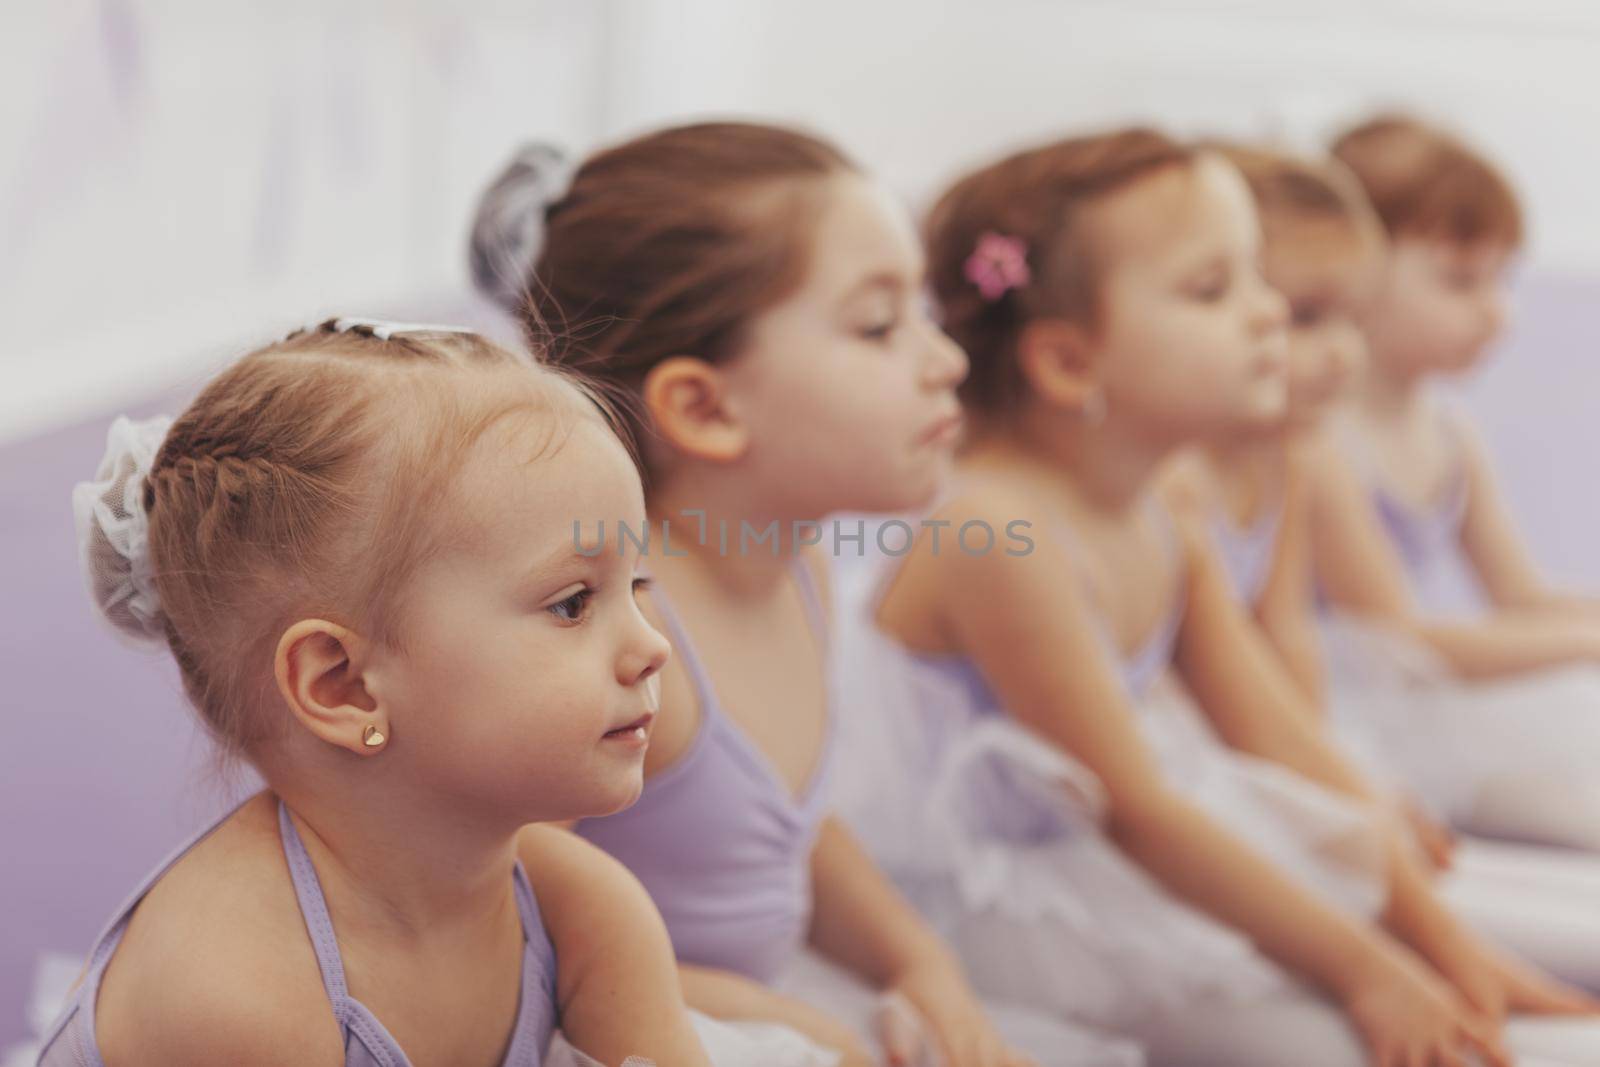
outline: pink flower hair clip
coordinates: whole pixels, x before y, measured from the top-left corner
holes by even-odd
[[[1027,262],[1027,245],[1021,238],[990,232],[983,233],[964,265],[964,277],[975,285],[984,299],[990,302],[998,300],[1008,291],[1020,288],[1031,281],[1031,271]]]

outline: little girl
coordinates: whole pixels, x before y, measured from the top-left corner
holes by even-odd
[[[1494,610],[1572,624],[1563,642],[1551,639],[1543,654],[1520,665],[1531,668],[1555,662],[1600,662],[1600,601],[1556,590],[1538,573],[1501,498],[1481,441],[1461,413],[1442,409],[1429,386],[1475,367],[1505,324],[1504,274],[1522,239],[1521,211],[1510,185],[1490,163],[1445,132],[1405,118],[1379,118],[1352,129],[1337,140],[1332,151],[1356,175],[1390,238],[1379,284],[1359,316],[1371,355],[1349,408],[1349,423],[1376,506],[1400,553],[1424,608],[1437,612],[1449,607],[1445,570],[1462,561]],[[1476,673],[1505,673],[1519,664],[1503,661],[1471,664]],[[1440,650],[1464,666],[1482,655],[1480,648],[1452,657],[1448,642]]]
[[[635,555],[581,555],[571,533],[574,518],[599,512],[642,518],[641,488],[629,454],[586,389],[460,330],[335,319],[244,356],[216,378],[175,422],[114,423],[98,479],[74,492],[86,565],[99,607],[125,633],[169,647],[202,720],[227,756],[248,760],[268,785],[167,860],[114,917],[42,1052],[44,1067],[158,1064],[540,1064],[557,1025],[569,1043],[609,1065],[637,1052],[664,1063],[708,1064],[686,1012],[663,925],[636,882],[614,861],[567,834],[528,823],[618,811],[636,799],[667,641],[639,614]]]
[[[1475,925],[1569,979],[1600,987],[1600,971],[1593,962],[1600,950],[1600,866],[1587,856],[1471,840],[1456,850],[1452,836],[1409,800],[1413,790],[1432,806],[1440,800],[1439,782],[1489,764],[1488,753],[1463,759],[1472,724],[1440,692],[1413,686],[1404,702],[1342,680],[1325,699],[1308,546],[1313,518],[1306,473],[1320,458],[1319,424],[1348,374],[1360,365],[1361,336],[1353,320],[1366,297],[1384,240],[1359,185],[1334,161],[1305,161],[1265,150],[1229,147],[1222,150],[1247,178],[1262,218],[1264,277],[1289,300],[1289,400],[1286,417],[1268,430],[1249,422],[1216,428],[1199,451],[1168,472],[1172,499],[1210,528],[1236,596],[1249,608],[1315,706],[1332,705],[1325,724],[1376,778],[1396,792],[1419,841],[1437,866],[1450,868],[1439,888]],[[1424,751],[1422,726],[1432,726],[1434,749]],[[1407,771],[1426,770],[1413,783]]]
[[[966,177],[941,199],[929,222],[930,273],[946,326],[973,359],[965,394],[978,426],[956,485],[863,612],[851,641],[860,701],[904,722],[899,749],[935,783],[917,818],[876,834],[919,842],[903,869],[918,898],[950,932],[981,989],[1136,1034],[1155,1064],[1460,1064],[1469,1051],[1505,1064],[1498,1024],[1505,1011],[1580,1011],[1583,999],[1485,947],[1439,905],[1420,870],[1379,815],[1373,790],[1325,743],[1237,604],[1203,534],[1172,517],[1155,498],[1154,475],[1171,454],[1218,424],[1279,419],[1285,403],[1282,300],[1257,275],[1258,232],[1248,190],[1227,162],[1147,131],[1126,131],[1027,150]],[[1569,1064],[1600,1054],[1600,1033],[1517,1021],[1508,1036],[1519,1052],[1542,1047]],[[959,531],[984,527],[1026,534],[1017,546],[961,545]],[[1169,664],[1194,698],[1180,698]]]
[[[1375,264],[1384,246],[1383,232],[1354,179],[1334,161],[1312,162],[1263,149],[1221,144],[1215,148],[1240,170],[1254,196],[1263,232],[1262,276],[1288,303],[1287,351],[1288,395],[1284,417],[1266,425],[1252,419],[1213,428],[1216,432],[1170,463],[1164,476],[1168,502],[1209,528],[1216,551],[1237,596],[1250,611],[1313,707],[1321,708],[1327,699],[1323,639],[1319,632],[1311,550],[1312,502],[1309,474],[1326,445],[1318,431],[1364,361],[1364,343],[1353,316],[1371,293]],[[1400,810],[1431,860],[1443,866],[1452,848],[1451,834],[1407,793],[1399,796]],[[1367,761],[1367,769],[1394,784],[1406,777],[1364,731],[1352,728],[1352,716],[1340,716],[1338,735]],[[1403,716],[1413,709],[1394,708],[1389,713]],[[1432,809],[1435,790],[1429,790],[1427,807]]]
[[[1408,119],[1379,119],[1352,130],[1338,141],[1334,152],[1357,176],[1388,236],[1372,297],[1361,304],[1357,318],[1369,351],[1348,403],[1336,412],[1333,446],[1317,450],[1310,471],[1312,549],[1318,583],[1334,608],[1409,641],[1373,640],[1367,627],[1338,627],[1333,680],[1363,691],[1367,708],[1399,707],[1399,714],[1370,713],[1383,743],[1420,777],[1431,775],[1437,808],[1450,819],[1484,832],[1600,850],[1600,786],[1591,770],[1600,737],[1600,603],[1555,591],[1539,576],[1508,515],[1482,444],[1464,413],[1439,401],[1430,386],[1475,365],[1503,322],[1502,272],[1521,240],[1520,210],[1508,184],[1491,165],[1448,135]],[[1444,705],[1434,722],[1449,726],[1446,739],[1419,714],[1418,686]],[[1488,611],[1466,616],[1456,609],[1471,585],[1487,595]],[[1429,757],[1453,746],[1457,756],[1448,768]]]
[[[718,1018],[778,1020],[843,1053],[846,1065],[922,1063],[927,1055],[953,1067],[1023,1063],[974,996],[955,957],[890,886],[828,807],[836,728],[826,669],[828,598],[824,552],[849,551],[856,531],[820,522],[830,511],[901,509],[931,498],[946,467],[961,417],[954,390],[966,360],[920,310],[921,256],[911,225],[887,193],[830,145],[804,134],[761,125],[722,123],[675,128],[638,138],[588,158],[555,202],[536,206],[537,219],[502,218],[519,234],[544,230],[517,312],[537,336],[551,322],[572,339],[552,352],[627,396],[647,472],[649,614],[674,643],[639,803],[620,815],[582,820],[576,831],[625,863],[643,881],[667,922],[690,1004]],[[1052,1021],[996,1011],[1007,1036],[1050,1064],[1138,1063],[1132,1048],[1090,1039]],[[879,990],[896,1012],[876,1016]],[[480,246],[479,262],[505,261]]]

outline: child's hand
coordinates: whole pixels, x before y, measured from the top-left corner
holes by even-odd
[[[1472,933],[1462,930],[1445,951],[1435,953],[1434,965],[1480,1013],[1496,1022],[1513,1013],[1557,1015],[1600,1014],[1600,1001],[1491,946]]]
[[[838,1053],[840,1057],[837,1067],[881,1067],[881,1061],[853,1034],[842,1034],[840,1040],[845,1043],[831,1045],[831,1050]]]
[[[957,967],[941,963],[924,965],[905,974],[889,992],[879,1019],[879,1032],[890,1067],[1028,1067],[1036,1067],[1032,1059],[1006,1046]]]
[[[1457,842],[1453,831],[1429,815],[1413,797],[1403,797],[1397,803],[1397,811],[1407,830],[1431,869],[1436,873],[1450,870]]]
[[[1384,953],[1376,971],[1357,983],[1345,999],[1345,1009],[1370,1048],[1374,1067],[1407,1067],[1414,1064],[1465,1065],[1467,1053],[1476,1052],[1485,1067],[1510,1067],[1513,1061],[1502,1046],[1498,1025],[1470,1009],[1459,995],[1408,954],[1397,950]]]
[[[1529,965],[1498,953],[1493,955],[1506,991],[1506,1002],[1510,1012],[1540,1015],[1589,1015],[1600,1014],[1600,1000]]]

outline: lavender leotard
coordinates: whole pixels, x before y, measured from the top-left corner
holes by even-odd
[[[1464,470],[1457,470],[1442,499],[1430,507],[1419,508],[1399,499],[1382,487],[1373,487],[1371,495],[1376,510],[1409,572],[1416,575],[1442,556],[1455,551],[1469,501],[1469,489]]]
[[[1362,458],[1372,504],[1405,567],[1419,602],[1431,611],[1452,610],[1474,602],[1475,578],[1462,557],[1459,539],[1470,501],[1468,473],[1464,460],[1458,458],[1439,500],[1419,507],[1400,498],[1382,484],[1378,473],[1384,467],[1366,439],[1357,437],[1351,447]],[[1460,416],[1447,408],[1437,413],[1445,434],[1455,440],[1458,455],[1466,450]]]
[[[1225,514],[1218,514],[1212,525],[1212,539],[1239,601],[1253,606],[1265,590],[1276,555],[1277,540],[1283,517],[1283,507],[1280,503],[1265,510],[1251,525],[1242,527]]]
[[[946,719],[930,725],[928,774],[942,762],[939,753],[961,742],[962,735],[982,721],[1008,712],[974,660],[959,653],[928,653],[905,650],[910,662],[917,666],[918,687],[938,686],[962,698],[940,702],[948,708],[961,707],[960,722]],[[988,833],[1017,844],[1041,845],[1063,834],[1058,800],[1016,783],[1008,767],[994,766],[984,775],[974,775],[969,800],[977,809],[973,820],[985,827]],[[1145,642],[1130,653],[1122,653],[1109,630],[1101,629],[1102,641],[1116,663],[1126,693],[1132,702],[1142,699],[1170,665],[1188,604],[1181,594]],[[1077,552],[1077,541],[1064,522],[1055,529],[1053,537],[1071,552]],[[1180,550],[1168,515],[1163,511],[1157,513],[1168,535],[1169,551],[1175,554]]]
[[[316,872],[282,801],[278,805],[280,834],[300,908],[317,957],[327,995],[343,1035],[346,1067],[409,1067],[410,1061],[383,1024],[348,991],[337,941]],[[127,901],[96,945],[83,980],[45,1039],[39,1067],[105,1067],[95,1033],[95,1004],[102,977],[137,905],[155,884],[181,858],[231,816],[231,811],[168,858]],[[515,892],[525,938],[519,1011],[502,1067],[540,1067],[556,1020],[554,950],[543,926],[535,897],[520,863],[514,869]]]
[[[734,972],[770,983],[801,947],[809,924],[811,905],[809,856],[823,814],[833,751],[832,711],[817,769],[800,797],[793,797],[771,764],[723,710],[685,627],[658,586],[651,594],[668,628],[668,635],[691,680],[700,711],[699,729],[683,756],[647,781],[637,804],[615,815],[579,822],[576,832],[621,861],[641,880],[661,912],[680,961]],[[826,624],[812,577],[804,561],[797,559],[791,569],[817,638],[826,647]]]

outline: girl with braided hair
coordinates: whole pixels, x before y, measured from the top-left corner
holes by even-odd
[[[636,881],[604,854],[561,830],[527,824],[621,810],[636,799],[667,641],[638,612],[636,557],[581,554],[573,522],[593,513],[643,515],[634,462],[588,389],[572,376],[537,368],[465,330],[336,320],[249,353],[222,372],[175,422],[114,423],[105,464],[75,495],[84,558],[99,607],[125,634],[170,648],[200,719],[226,755],[252,764],[267,785],[178,852],[117,912],[42,1052],[45,1067],[112,1064],[542,1065],[558,1025],[571,1061],[617,1063],[636,1052],[673,1065],[709,1063],[685,1009],[663,924]]]

